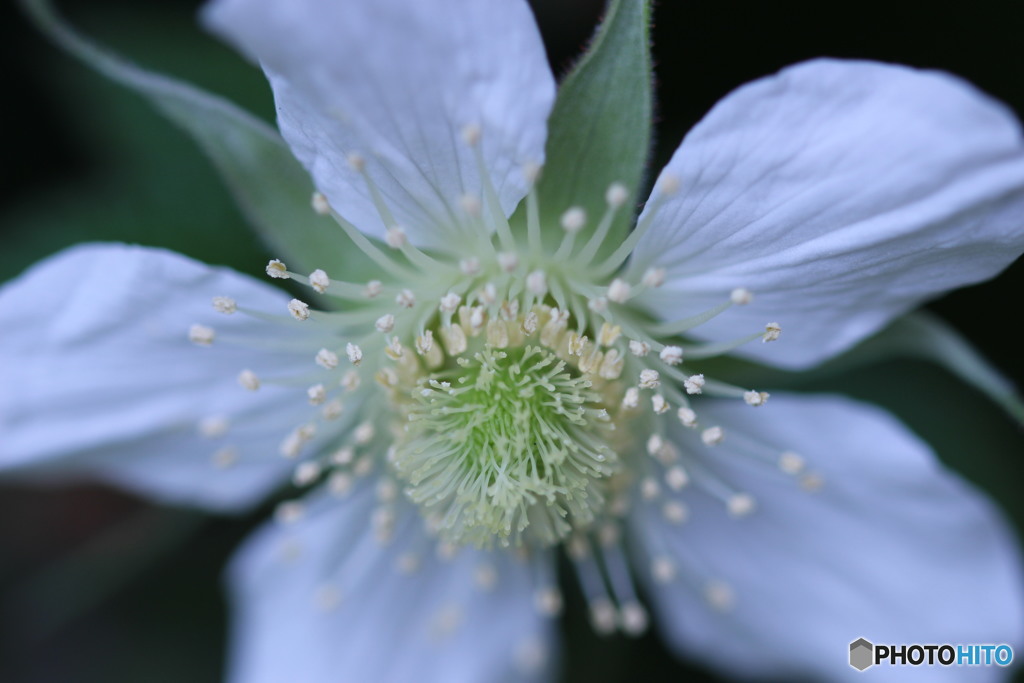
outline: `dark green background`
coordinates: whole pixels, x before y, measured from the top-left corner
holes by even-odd
[[[266,511],[241,519],[219,519],[151,507],[127,495],[96,487],[48,491],[0,487],[0,681],[78,683],[199,682],[220,680],[226,618],[217,580],[227,556]],[[5,92],[0,123],[4,135],[0,232],[5,279],[63,246],[85,240],[121,240],[169,247],[200,259],[259,274],[268,256],[249,234],[215,174],[185,136],[154,114],[144,102],[95,76],[42,41],[11,7],[5,7],[0,30]],[[1019,45],[1024,15],[1006,3],[972,3],[947,13],[932,5],[926,15],[910,7],[891,4],[883,12],[858,5],[672,2],[656,7],[654,35],[658,101],[657,161],[665,161],[686,130],[717,100],[734,87],[798,60],[823,55],[871,58],[945,69],[960,74],[1022,113],[1024,109],[1024,61]],[[1012,516],[1018,530],[1024,528],[1024,500],[1020,499],[1022,433],[980,396],[929,365],[894,360],[860,372],[812,381],[805,388],[843,391],[886,405],[937,447],[944,461],[993,494]],[[135,2],[96,1],[60,5],[83,30],[143,63],[227,95],[266,117],[273,110],[262,76],[194,27],[194,0]],[[566,618],[566,681],[715,680],[705,673],[676,663],[652,634],[638,641],[595,638],[577,608]],[[1024,285],[1024,266],[1017,264],[997,280],[947,296],[930,307],[952,322],[1019,385],[1024,378],[1020,339],[1012,334]],[[563,72],[586,40],[601,8],[596,0],[543,0],[539,18],[556,72]],[[570,608],[580,607],[569,587]]]

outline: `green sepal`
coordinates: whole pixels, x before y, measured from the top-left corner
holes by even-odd
[[[333,276],[358,281],[368,279],[377,273],[331,218],[318,215],[312,210],[310,202],[314,187],[308,174],[293,156],[285,142],[271,126],[225,99],[205,92],[186,83],[142,69],[93,44],[70,29],[55,13],[47,0],[22,0],[25,9],[39,27],[60,46],[109,79],[144,96],[164,115],[191,135],[220,173],[244,215],[272,252],[286,262],[290,269],[306,273],[321,267]]]
[[[621,243],[632,224],[637,204],[643,198],[637,197],[650,147],[652,112],[652,71],[649,45],[650,5],[647,0],[609,0],[604,20],[588,50],[561,84],[549,122],[545,164],[537,188],[547,247],[557,246],[562,232],[557,228],[559,215],[572,206],[584,207],[588,217],[586,226],[577,237],[577,244],[584,244],[604,214],[606,189],[614,182],[622,183],[630,192],[628,203],[620,210],[597,256],[605,256]]]

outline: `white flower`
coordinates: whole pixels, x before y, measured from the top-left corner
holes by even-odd
[[[601,224],[629,208],[621,184],[599,188],[607,216],[590,216],[576,205],[530,208],[555,90],[528,7],[518,0],[395,0],[327,4],[306,0],[217,0],[206,9],[209,25],[264,67],[274,89],[281,132],[320,190],[309,211],[330,216],[379,269],[371,282],[346,282],[342,273],[303,263],[306,279],[275,258],[266,271],[342,301],[338,311],[320,311],[266,284],[159,250],[111,245],[78,246],[40,264],[0,291],[2,466],[15,474],[43,467],[88,472],[166,500],[230,511],[253,503],[290,481],[294,486],[272,522],[243,547],[229,571],[236,626],[230,674],[233,681],[484,680],[551,675],[553,623],[562,603],[555,575],[556,554],[565,546],[598,629],[640,633],[649,621],[634,581],[641,581],[665,636],[674,648],[737,674],[846,678],[845,647],[863,633],[885,642],[1021,642],[1022,596],[1015,541],[986,500],[936,464],[928,447],[880,410],[836,396],[795,396],[761,391],[725,384],[699,372],[702,359],[734,350],[783,367],[805,368],[844,350],[926,298],[994,274],[1024,250],[1024,150],[1018,125],[1004,109],[952,76],[864,62],[814,61],[745,86],[721,101],[688,136],[659,179],[626,243],[602,251]]]

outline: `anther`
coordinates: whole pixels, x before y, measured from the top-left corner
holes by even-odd
[[[753,300],[753,296],[751,292],[744,288],[738,288],[731,291],[730,298],[731,302],[736,305],[749,305]]]
[[[532,335],[537,331],[539,324],[539,319],[535,312],[530,311],[524,318],[522,324],[522,331],[527,335]]]
[[[650,369],[644,369],[640,371],[639,380],[639,387],[645,389],[654,389],[660,385],[660,375],[656,370]]]
[[[221,313],[228,314],[232,314],[236,312],[237,308],[237,304],[235,300],[230,297],[224,296],[217,296],[212,298],[212,305],[215,310]]]
[[[353,480],[352,476],[346,472],[336,472],[331,473],[328,479],[327,485],[330,493],[338,497],[343,497],[352,491],[353,484]]]
[[[274,515],[276,521],[281,524],[292,524],[302,519],[305,514],[305,507],[301,502],[295,501],[287,501],[279,504],[275,510]]]
[[[660,487],[656,479],[652,477],[645,477],[640,484],[640,490],[642,499],[646,501],[652,501],[657,499],[660,494]]]
[[[453,292],[449,292],[440,299],[440,312],[448,314],[453,314],[458,308],[461,301],[461,297]]]
[[[391,332],[394,327],[395,319],[392,314],[385,314],[377,319],[375,323],[375,329],[378,331],[386,334]]]
[[[364,297],[370,299],[377,297],[382,292],[382,283],[378,280],[372,280],[368,282],[363,291]]]
[[[351,169],[357,172],[362,172],[365,168],[365,158],[357,152],[353,152],[346,155],[347,162]]]
[[[405,230],[398,226],[388,227],[385,236],[385,243],[390,247],[394,249],[399,249],[408,242]]]
[[[651,288],[657,288],[663,285],[665,280],[665,269],[658,267],[651,267],[646,270],[642,277],[642,284]]]
[[[629,191],[623,184],[616,182],[609,185],[605,194],[605,201],[610,208],[616,209],[622,206],[629,198]]]
[[[668,411],[670,407],[668,403],[661,394],[656,394],[651,397],[652,407],[653,411],[657,414],[663,414]]]
[[[212,464],[218,469],[227,469],[237,463],[239,455],[238,449],[233,446],[225,446],[214,452],[212,456]]]
[[[346,353],[349,360],[352,364],[358,366],[363,358],[363,353],[361,349],[358,345],[351,343],[347,343],[346,348]]]
[[[659,356],[662,361],[669,365],[677,365],[682,362],[683,356],[683,352],[682,347],[671,345],[663,348],[660,353]]]
[[[309,281],[314,290],[321,294],[325,293],[330,284],[330,279],[324,270],[320,269],[315,269],[309,276]]]
[[[765,331],[762,336],[762,341],[765,343],[775,341],[780,337],[781,331],[781,326],[776,322],[771,322],[766,325]]]
[[[704,591],[704,596],[709,605],[721,612],[725,612],[731,610],[735,603],[735,596],[731,587],[727,584],[718,580],[712,580],[706,585]]]
[[[341,594],[339,590],[336,586],[329,584],[324,584],[317,588],[313,598],[314,607],[321,612],[330,612],[338,608],[341,601]]]
[[[666,195],[672,195],[679,191],[680,187],[680,180],[675,175],[668,173],[663,173],[658,182],[659,190]]]
[[[464,194],[459,199],[459,205],[466,214],[475,218],[481,215],[482,206],[478,197],[468,194]]]
[[[479,260],[475,257],[472,257],[460,260],[459,264],[460,270],[463,274],[471,277],[479,274],[481,266]]]
[[[798,454],[787,450],[779,455],[778,465],[781,471],[791,475],[799,474],[803,469],[805,465],[804,459]]]
[[[609,635],[614,632],[616,624],[616,611],[614,605],[610,599],[602,596],[590,600],[589,613],[591,625],[595,632],[601,635]]]
[[[324,403],[326,399],[326,389],[323,384],[317,384],[308,388],[307,391],[308,400],[311,405],[320,405]]]
[[[599,332],[598,339],[599,344],[606,347],[612,346],[618,339],[621,335],[622,330],[620,326],[605,322],[602,325]]]
[[[197,345],[204,346],[208,346],[213,343],[215,336],[215,332],[212,328],[199,324],[194,324],[190,326],[188,337],[191,342]]]
[[[227,418],[219,415],[202,418],[198,423],[197,428],[198,432],[203,436],[207,438],[217,438],[222,436],[229,430],[229,422]]]
[[[289,312],[296,320],[303,321],[308,319],[310,315],[309,305],[297,299],[291,299],[287,306]]]
[[[253,371],[246,369],[240,372],[238,376],[238,383],[247,390],[252,391],[258,390],[260,386],[260,381],[257,375]]]
[[[337,354],[325,348],[321,348],[317,353],[315,359],[316,363],[325,369],[330,370],[335,369],[339,363],[339,359]]]
[[[546,275],[543,270],[534,270],[526,277],[526,286],[528,291],[532,294],[538,297],[542,297],[547,293],[548,289]]]
[[[331,207],[325,195],[319,192],[313,192],[311,199],[311,206],[316,213],[320,215],[328,215],[331,211]]]
[[[342,415],[344,411],[344,406],[341,400],[337,398],[335,398],[325,404],[322,410],[322,415],[325,420],[332,420],[336,419]]]
[[[470,124],[463,127],[461,131],[461,135],[464,142],[471,147],[479,144],[481,137],[481,130],[479,126]]]
[[[703,374],[693,374],[683,382],[686,392],[691,395],[701,394],[706,382]]]
[[[356,428],[353,433],[353,437],[356,444],[361,445],[366,445],[373,439],[375,432],[372,422],[361,422]]]
[[[514,252],[502,252],[497,255],[498,266],[504,271],[508,273],[511,273],[515,271],[519,264],[519,256]]]
[[[474,574],[474,583],[482,590],[488,592],[492,591],[497,586],[498,580],[498,576],[497,571],[494,566],[488,563],[483,563],[476,568]]]
[[[574,206],[563,213],[560,219],[560,225],[566,232],[575,233],[582,229],[586,222],[586,212],[582,207]]]
[[[724,430],[718,426],[714,426],[706,429],[701,433],[701,439],[705,445],[710,446],[719,444],[724,440],[725,436]]]
[[[555,587],[547,587],[538,590],[534,596],[534,605],[543,616],[552,617],[558,616],[561,612],[563,604],[561,593]]]
[[[736,493],[729,498],[726,504],[729,514],[734,517],[743,517],[752,513],[755,507],[755,501],[749,494],[741,493]]]
[[[630,298],[632,289],[630,285],[620,278],[615,278],[608,287],[607,294],[607,298],[611,301],[618,303],[624,303]]]
[[[675,466],[667,469],[665,476],[665,481],[672,490],[678,491],[684,488],[689,482],[689,476],[683,468],[679,466]]]
[[[743,394],[743,396],[745,403],[753,407],[763,406],[767,401],[770,395],[768,392],[748,391]]]
[[[697,426],[697,415],[691,408],[683,406],[677,410],[677,416],[680,422],[684,427],[693,428]]]
[[[622,401],[622,406],[625,408],[637,408],[639,404],[639,390],[635,387],[629,387],[625,392]]]
[[[310,485],[319,477],[322,472],[322,467],[317,461],[304,461],[296,466],[292,478],[293,484],[298,487],[304,487]]]
[[[664,556],[658,556],[653,559],[651,570],[653,578],[658,582],[664,584],[671,583],[675,578],[677,573],[677,569],[673,560]]]
[[[689,515],[688,509],[682,502],[672,500],[665,503],[661,509],[663,517],[669,522],[676,525],[683,524],[688,519]]]
[[[653,456],[658,455],[662,450],[664,446],[664,440],[659,434],[652,434],[648,439],[646,443],[646,448],[648,453]]]
[[[398,336],[392,336],[385,348],[385,353],[391,360],[398,361],[403,357],[403,347]]]
[[[620,625],[622,629],[627,635],[638,636],[642,634],[647,628],[649,621],[648,614],[642,605],[636,601],[631,601],[622,605],[620,612]]]
[[[588,300],[588,308],[595,313],[603,313],[607,311],[608,305],[608,299],[604,296],[593,298]]]
[[[402,308],[409,309],[413,308],[416,302],[416,298],[413,292],[408,289],[402,289],[396,297],[395,300],[396,304]]]
[[[286,265],[281,261],[277,259],[270,260],[266,267],[266,272],[268,276],[278,279],[289,279],[290,275],[288,274]]]
[[[630,340],[629,345],[629,349],[632,354],[637,357],[644,357],[650,352],[650,346],[647,342],[635,340]]]
[[[352,392],[359,388],[360,382],[359,374],[354,370],[348,370],[342,377],[340,384],[347,392]],[[352,356],[350,353],[349,357],[351,361]],[[361,351],[360,353],[360,359],[361,357]]]

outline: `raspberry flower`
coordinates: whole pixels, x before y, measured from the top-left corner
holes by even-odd
[[[833,358],[932,296],[997,274],[1024,250],[1024,153],[1019,125],[1004,108],[953,76],[876,63],[820,60],[797,65],[732,92],[689,133],[635,216],[649,121],[645,3],[614,1],[591,51],[557,91],[527,4],[519,0],[379,0],[373,4],[215,0],[203,10],[207,25],[263,68],[274,92],[281,136],[316,187],[304,211],[255,217],[275,224],[280,256],[265,267],[277,287],[160,250],[118,245],[81,245],[39,264],[1,291],[3,466],[12,476],[91,474],[163,500],[230,512],[278,494],[275,518],[241,549],[228,573],[235,619],[229,678],[239,682],[374,680],[535,680],[553,675],[554,620],[563,606],[555,564],[563,552],[600,633],[641,634],[653,616],[671,647],[735,675],[837,679],[855,675],[844,660],[847,643],[862,635],[883,642],[1021,642],[1024,625],[1017,544],[990,502],[937,463],[928,447],[882,410],[837,396],[784,395],[724,381],[701,367],[707,359],[732,353],[797,370]],[[278,140],[228,104],[111,59],[50,24],[66,44],[112,76],[144,92],[198,136],[250,210],[297,178],[291,166],[275,166],[240,139]],[[602,108],[602,96],[629,101],[619,88],[640,87],[639,108]],[[596,75],[632,59],[642,67],[603,84]]]

